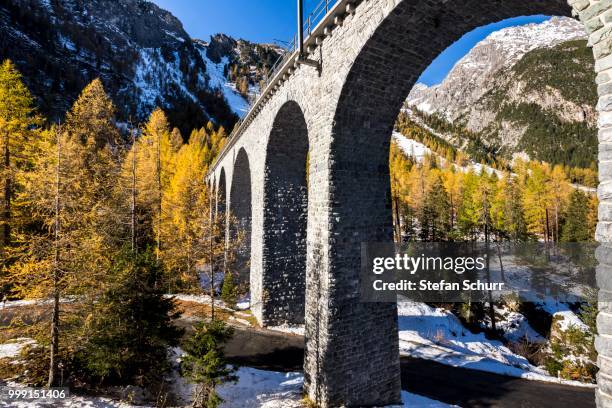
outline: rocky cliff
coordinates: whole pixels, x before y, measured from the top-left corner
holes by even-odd
[[[230,129],[249,105],[227,78],[228,65],[240,60],[242,64],[255,66],[254,83],[258,72],[262,72],[280,52],[277,48],[235,40],[225,36],[216,36],[210,43],[191,39],[178,19],[168,12],[147,1],[141,0],[0,0],[0,59],[11,58],[24,75],[27,84],[37,98],[42,112],[55,119],[61,118],[86,84],[98,76],[117,105],[121,120],[141,121],[157,106],[164,107],[172,121],[186,131],[211,119]],[[258,59],[257,49],[264,56]]]
[[[578,21],[572,19],[554,17],[543,23],[508,28],[495,32],[482,41],[460,60],[442,83],[431,87],[417,83],[406,101],[410,107],[479,135],[488,148],[509,157],[520,154],[536,159],[588,168],[596,159],[596,113],[595,106],[597,102],[592,53],[586,42],[586,34]],[[462,140],[452,140],[456,145],[461,146]]]

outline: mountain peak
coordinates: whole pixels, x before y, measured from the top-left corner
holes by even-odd
[[[554,17],[543,22],[505,28],[492,33],[470,50],[463,58],[459,60],[442,83],[437,86],[425,89],[417,84],[408,97],[408,104],[414,106],[427,113],[439,112],[452,122],[461,115],[460,107],[464,107],[474,103],[482,97],[490,88],[496,76],[501,70],[510,68],[529,52],[539,48],[551,48],[563,42],[580,39],[585,39],[587,35],[582,25],[576,20],[565,17]]]

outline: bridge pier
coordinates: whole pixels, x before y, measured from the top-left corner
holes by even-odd
[[[263,241],[262,268],[260,280],[262,294],[254,293],[260,300],[262,306],[257,308],[257,318],[264,326],[291,325],[304,325],[305,314],[306,278],[306,252],[308,189],[307,183],[308,132],[304,116],[296,102],[286,102],[279,111],[273,124],[267,146],[265,160],[263,202]]]
[[[227,239],[231,241],[237,239],[240,233],[242,240],[240,247],[236,254],[235,258],[230,263],[229,270],[237,275],[239,284],[244,284],[249,281],[250,277],[252,226],[253,203],[252,196],[252,181],[251,164],[248,156],[245,150],[241,149],[238,153],[235,160],[232,175],[230,192],[226,206],[229,210],[228,215],[235,218],[230,223],[228,219],[227,230]]]
[[[320,129],[315,129],[315,140],[327,139],[327,143],[316,143],[310,159],[311,170],[308,223],[308,244],[306,310],[305,390],[311,400],[322,407],[353,406],[382,406],[401,403],[397,308],[396,303],[362,303],[360,292],[361,244],[371,242],[393,242],[390,185],[388,160],[391,129],[387,125],[365,126],[365,116],[352,111],[347,117],[336,116],[335,121]]]

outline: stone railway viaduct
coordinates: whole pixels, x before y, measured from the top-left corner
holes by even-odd
[[[251,304],[254,313],[261,324],[306,323],[305,390],[310,399],[322,407],[387,405],[401,401],[396,304],[359,302],[360,245],[364,242],[389,242],[393,240],[388,159],[392,129],[403,102],[420,74],[436,56],[467,32],[478,27],[512,17],[537,14],[573,16],[581,20],[588,31],[596,62],[600,120],[599,144],[600,202],[597,240],[602,243],[612,242],[612,0],[340,0],[305,40],[307,59],[318,61],[319,67],[297,62],[297,52],[280,69],[226,145],[207,177],[218,197],[220,214],[227,206],[249,234]],[[612,407],[612,302],[601,302],[598,320],[599,334],[596,342],[600,370],[596,399],[600,407]],[[612,299],[612,256],[603,244],[598,251],[600,300]]]

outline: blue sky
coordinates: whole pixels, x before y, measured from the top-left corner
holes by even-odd
[[[256,42],[273,42],[277,40],[287,40],[293,36],[296,31],[296,0],[152,0],[159,6],[171,12],[182,21],[187,32],[194,38],[208,40],[211,34],[222,33]],[[530,16],[511,19],[479,28],[467,34],[437,57],[422,75],[419,81],[431,85],[441,82],[459,59],[465,55],[473,46],[492,32],[506,27],[544,21],[547,16]],[[305,0],[306,11],[311,10],[317,4],[319,0]]]

